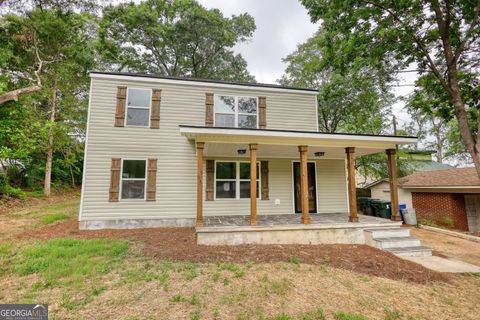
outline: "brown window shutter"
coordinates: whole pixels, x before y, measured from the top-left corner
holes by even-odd
[[[152,92],[151,114],[150,128],[158,129],[160,124],[160,112],[161,94],[161,90],[159,89],[153,89]]]
[[[206,160],[206,200],[209,201],[213,201],[214,199],[214,179],[215,161],[213,160]]]
[[[259,129],[266,129],[267,124],[266,117],[266,97],[258,97],[259,105]]]
[[[264,200],[268,200],[269,198],[269,174],[268,161],[261,161],[261,199]]]
[[[156,201],[156,187],[157,165],[157,159],[155,158],[149,158],[148,161],[148,165],[147,186],[147,195],[146,200],[149,201]]]
[[[125,86],[118,86],[117,89],[116,104],[115,125],[117,127],[123,127],[124,125],[125,119],[126,101],[126,97],[127,87]]]
[[[119,158],[112,158],[111,167],[111,177],[110,181],[109,198],[109,202],[118,202],[119,198],[119,189],[120,179],[121,159]]]
[[[212,93],[206,93],[206,99],[205,103],[206,109],[205,126],[208,127],[213,127],[214,123],[214,94]]]

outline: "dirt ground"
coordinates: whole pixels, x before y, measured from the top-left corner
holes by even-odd
[[[101,238],[130,239],[131,243],[128,256],[110,272],[91,278],[82,279],[79,287],[71,285],[51,286],[44,285],[40,274],[21,275],[11,272],[0,273],[0,299],[1,303],[36,302],[48,303],[52,316],[59,319],[140,319],[315,319],[305,314],[321,308],[328,319],[358,319],[354,317],[338,318],[337,313],[341,311],[365,315],[371,320],[400,319],[432,319],[439,320],[462,319],[478,320],[478,302],[480,298],[480,274],[445,274],[431,271],[419,265],[399,258],[386,252],[362,245],[288,245],[196,246],[194,228],[171,228],[83,231],[79,230],[75,215],[78,210],[78,194],[73,194],[50,200],[42,199],[33,201],[28,204],[18,203],[0,212],[1,228],[0,245],[10,243],[14,251],[39,241],[58,237],[88,239]],[[425,244],[434,248],[436,254],[451,256],[469,262],[468,255],[477,257],[479,244],[438,234],[414,229],[412,233],[425,239]],[[39,217],[64,211],[71,218],[46,225],[37,224]],[[231,269],[220,267],[227,261],[232,262]],[[241,274],[236,273],[237,268],[243,270]]]
[[[57,192],[48,197],[31,197],[24,200],[16,199],[11,199],[4,203],[0,203],[0,241],[7,239],[13,235],[23,231],[32,229],[37,227],[39,220],[42,216],[54,213],[64,213],[71,217],[78,214],[79,197],[80,189],[74,189],[63,192]]]
[[[428,247],[431,247],[434,251],[433,253],[440,256],[453,258],[476,265],[480,266],[480,243],[445,234],[423,229],[415,228],[411,228],[411,234],[421,239],[423,244]]]
[[[90,238],[98,238],[103,237],[132,239],[141,242],[141,249],[144,255],[163,260],[178,261],[193,261],[206,263],[219,261],[268,263],[273,262],[287,262],[293,259],[298,259],[304,263],[322,265],[326,263],[332,266],[365,274],[393,279],[422,283],[433,281],[447,281],[449,276],[429,270],[419,265],[399,258],[389,253],[364,245],[252,245],[230,246],[204,246],[196,244],[195,232],[193,228],[162,228],[118,230],[78,230],[78,221],[70,220],[15,235],[17,239],[39,239],[43,240],[55,237]]]

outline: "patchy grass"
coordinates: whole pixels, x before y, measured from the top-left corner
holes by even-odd
[[[56,214],[51,214],[41,217],[40,222],[43,224],[50,224],[55,222],[61,220],[69,219],[71,217],[63,213],[54,213]]]
[[[399,311],[398,310],[390,309],[389,307],[385,307],[384,309],[386,317],[385,316],[385,320],[395,320],[399,319],[401,315]]]
[[[369,318],[363,315],[349,312],[336,312],[334,315],[335,320],[368,320]]]
[[[409,319],[476,319],[480,292],[480,274],[453,275],[450,282],[411,283],[398,278],[389,279],[337,268],[338,256],[331,252],[319,251],[317,264],[313,264],[302,250],[288,252],[283,262],[261,262],[233,263],[225,250],[226,258],[202,262],[177,259],[173,256],[165,256],[154,250],[156,238],[149,241],[127,236],[128,241],[120,240],[112,233],[89,235],[90,240],[70,239],[78,234],[76,229],[63,235],[67,238],[33,242],[30,238],[15,238],[0,242],[0,299],[3,303],[48,303],[52,319],[71,318],[73,313],[78,319],[155,319],[160,316],[166,319],[240,319],[351,320],[377,319],[386,320]],[[28,207],[17,208],[0,217],[5,218],[0,230],[10,233],[9,222],[28,221],[31,228],[41,225],[41,220],[53,215],[75,216],[78,211],[78,198],[74,197],[62,202],[40,202]],[[177,233],[174,238],[177,243],[184,241]],[[402,297],[390,301],[384,297]],[[55,230],[56,225],[43,228]]]
[[[129,245],[126,241],[103,239],[83,240],[77,239],[61,238],[36,243],[27,247],[21,248],[17,255],[11,258],[11,271],[22,276],[34,274],[39,275],[46,286],[67,285],[80,285],[87,279],[108,273],[125,258]]]

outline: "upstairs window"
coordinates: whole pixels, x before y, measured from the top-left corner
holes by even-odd
[[[258,128],[258,101],[256,97],[248,97],[226,96],[216,95],[214,100],[215,114],[215,126],[220,127],[254,128],[254,129]]]
[[[126,126],[144,126],[148,128],[150,119],[151,99],[151,90],[147,89],[128,88],[127,95]]]
[[[121,199],[136,199],[145,200],[146,171],[146,160],[130,160],[124,159],[122,163],[121,188]]]

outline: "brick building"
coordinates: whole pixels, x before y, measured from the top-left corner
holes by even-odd
[[[476,172],[475,168],[454,168],[445,170],[418,172],[400,179],[399,186],[405,194],[411,193],[411,201],[412,207],[416,209],[417,216],[423,219],[454,229],[475,232],[480,231],[480,180]]]

